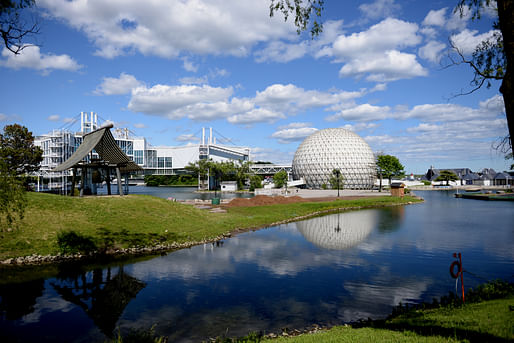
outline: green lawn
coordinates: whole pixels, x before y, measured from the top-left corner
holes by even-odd
[[[287,338],[283,337],[269,341],[276,343],[292,343],[373,342],[508,342],[514,341],[514,298],[511,296],[505,299],[492,300],[471,304],[460,307],[446,307],[435,309],[414,311],[397,317],[375,327],[354,328],[348,327],[335,327],[327,331]]]
[[[412,197],[394,198],[389,196],[368,198],[355,200],[339,200],[331,202],[301,203],[253,207],[238,207],[230,208],[227,213],[212,213],[179,203],[151,196],[142,195],[89,197],[80,198],[38,193],[27,193],[28,202],[25,217],[13,230],[0,232],[0,260],[19,256],[56,254],[60,252],[57,242],[58,233],[64,231],[73,231],[82,236],[89,238],[99,245],[108,241],[113,243],[115,247],[126,247],[138,245],[150,245],[175,242],[179,243],[200,241],[204,239],[213,238],[236,229],[257,228],[269,225],[273,223],[319,212],[343,208],[378,207],[420,201]]]

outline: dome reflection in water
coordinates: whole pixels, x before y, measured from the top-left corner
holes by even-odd
[[[340,250],[346,249],[355,246],[364,240],[373,230],[376,226],[378,221],[378,212],[371,212],[364,217],[361,212],[354,211],[352,212],[339,213],[332,215],[318,217],[298,222],[296,224],[298,231],[304,236],[306,240],[323,249]]]

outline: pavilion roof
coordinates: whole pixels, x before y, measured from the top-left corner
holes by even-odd
[[[71,157],[52,170],[54,172],[63,171],[74,167],[95,166],[104,166],[119,167],[121,172],[139,171],[143,169],[129,158],[121,149],[116,142],[110,130],[114,126],[111,124],[89,133],[88,133],[83,136],[83,142],[72,155]],[[98,153],[100,160],[95,161],[88,164],[83,160],[93,149]]]

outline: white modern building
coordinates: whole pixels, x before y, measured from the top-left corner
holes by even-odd
[[[250,148],[244,147],[228,146],[216,143],[212,128],[207,131],[203,128],[199,144],[192,144],[184,146],[151,146],[144,137],[134,137],[127,128],[115,128],[112,133],[118,145],[128,157],[144,169],[145,175],[170,175],[184,173],[187,165],[202,159],[211,159],[219,162],[240,160],[247,162],[250,158]],[[51,171],[70,157],[82,142],[82,138],[85,133],[91,132],[99,128],[97,113],[81,112],[81,131],[73,132],[65,129],[55,130],[47,134],[36,136],[34,144],[43,150],[43,159],[40,170],[36,174],[38,178],[37,190],[63,191],[71,180],[71,170],[56,173]]]

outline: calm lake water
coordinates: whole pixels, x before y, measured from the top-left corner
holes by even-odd
[[[384,318],[399,303],[415,303],[432,300],[455,290],[455,282],[448,273],[454,252],[462,252],[464,268],[474,274],[465,274],[465,288],[496,278],[514,281],[514,202],[457,199],[448,191],[415,192],[426,199],[425,203],[400,207],[343,212],[238,235],[220,243],[198,246],[140,262],[132,262],[94,269],[61,266],[58,276],[19,284],[0,285],[0,341],[77,342],[102,341],[119,328],[123,334],[131,328],[149,328],[156,323],[156,334],[169,336],[172,342],[197,342],[226,333],[230,336],[244,335],[251,331],[280,332],[280,328],[302,328],[314,323],[325,325],[339,324],[365,318]]]

